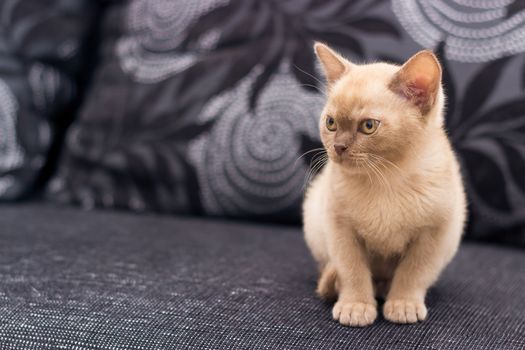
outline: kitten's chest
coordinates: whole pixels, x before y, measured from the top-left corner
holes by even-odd
[[[420,231],[422,227],[428,224],[428,216],[431,211],[430,201],[420,193],[414,192],[409,189],[402,189],[401,191],[360,196],[356,195],[352,198],[345,214],[347,221],[363,240],[369,250],[385,255],[402,253],[412,237]]]

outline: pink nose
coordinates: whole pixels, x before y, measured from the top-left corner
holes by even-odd
[[[342,144],[334,144],[334,148],[336,153],[340,156],[342,154],[346,151],[348,147],[346,145]]]

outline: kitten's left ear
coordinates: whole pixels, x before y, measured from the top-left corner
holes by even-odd
[[[410,101],[418,107],[423,115],[426,115],[433,107],[437,98],[441,81],[441,67],[435,55],[430,50],[425,50],[417,53],[406,62],[396,74],[390,84],[390,89]]]

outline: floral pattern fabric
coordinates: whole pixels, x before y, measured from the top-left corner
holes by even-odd
[[[81,42],[86,30],[90,11],[86,1],[66,1],[48,0],[43,1],[19,0],[5,0],[0,2],[0,201],[17,199],[31,192],[40,173],[47,160],[54,133],[55,118],[73,98],[75,91],[71,75],[75,69]]]
[[[317,120],[324,101],[324,86],[312,49],[313,41],[324,41],[355,61],[384,60],[400,62],[422,48],[434,49],[444,66],[444,83],[448,98],[447,127],[461,162],[470,201],[469,237],[525,243],[525,79],[525,11],[522,1],[502,0],[487,1],[371,0],[290,0],[282,1],[260,0],[134,0],[115,3],[109,8],[101,63],[86,103],[68,135],[67,148],[59,173],[50,186],[51,195],[58,200],[77,203],[89,208],[97,206],[179,213],[204,214],[292,222],[300,221],[300,206],[310,167],[316,168],[315,152],[305,153],[319,147]]]

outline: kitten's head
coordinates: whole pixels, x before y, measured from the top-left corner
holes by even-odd
[[[431,136],[427,131],[442,127],[443,119],[444,98],[441,86],[441,67],[435,56],[429,51],[422,51],[414,55],[402,66],[384,63],[376,63],[364,65],[356,65],[342,57],[324,44],[316,43],[315,50],[326,76],[328,99],[320,120],[321,139],[331,160],[348,168],[361,169],[361,163],[383,161],[395,163],[417,148]]]

